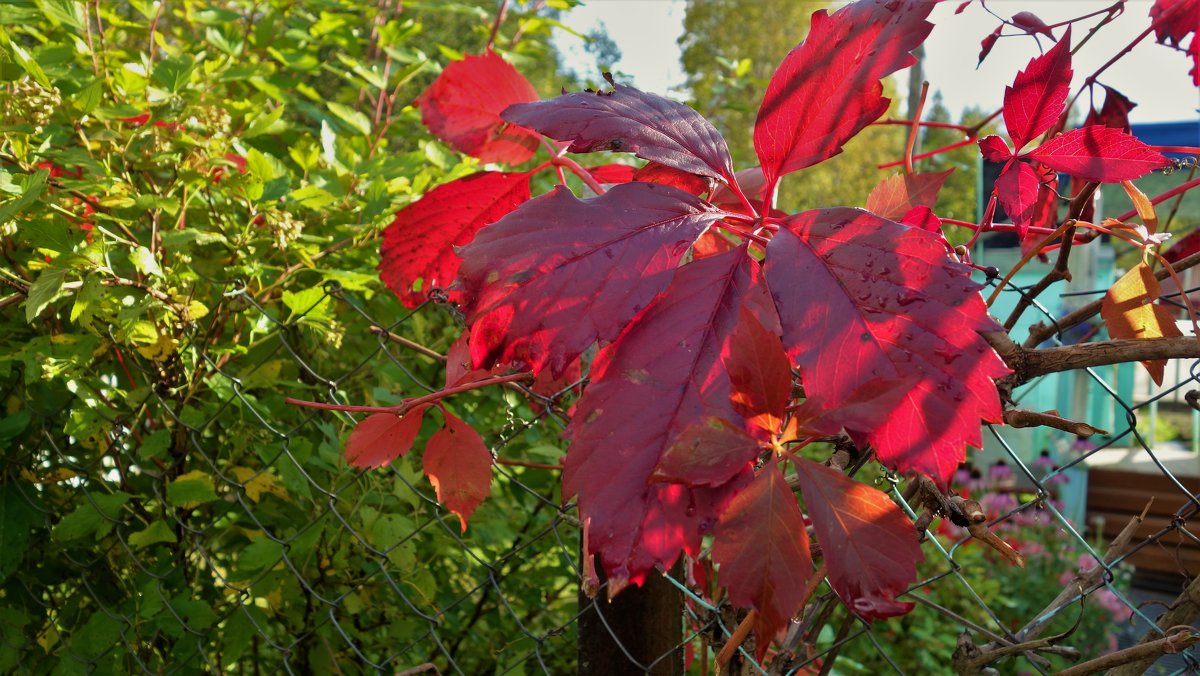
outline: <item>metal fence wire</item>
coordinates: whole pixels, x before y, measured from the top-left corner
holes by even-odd
[[[351,420],[347,415],[285,405],[286,396],[342,403],[388,403],[440,388],[440,354],[454,333],[453,309],[431,302],[391,322],[365,294],[328,281],[291,313],[260,303],[242,285],[228,285],[221,301],[241,315],[245,349],[223,349],[201,322],[190,329],[170,356],[122,353],[129,383],[108,383],[136,401],[129,407],[105,404],[112,392],[33,378],[17,369],[3,382],[31,411],[3,457],[0,514],[7,550],[0,553],[0,671],[11,673],[161,673],[286,671],[290,673],[574,673],[582,616],[592,611],[614,638],[620,633],[603,594],[581,601],[580,525],[572,503],[563,504],[555,465],[566,420],[559,399],[513,388],[462,395],[449,405],[482,432],[497,461],[491,494],[462,532],[458,519],[439,505],[418,461],[421,445],[383,469],[364,471],[347,467],[341,451]],[[1119,412],[1110,434],[1095,443],[1060,443],[1033,455],[1011,428],[991,427],[990,458],[955,483],[990,509],[990,529],[1022,550],[1028,567],[1017,570],[955,526],[933,526],[925,539],[920,581],[900,599],[917,604],[905,618],[867,624],[847,614],[826,586],[782,638],[783,650],[760,665],[748,641],[727,669],[736,673],[950,673],[953,650],[994,649],[1048,636],[1058,648],[1011,650],[989,665],[1003,673],[1050,673],[1070,664],[1070,646],[1086,660],[1139,640],[1194,574],[1181,552],[1200,543],[1187,521],[1200,503],[1143,431],[1152,401],[1125,401],[1112,372],[1087,370],[1091,391]],[[1069,515],[1070,491],[1086,492],[1084,465],[1117,446],[1134,448],[1174,489],[1154,499],[1178,511],[1106,561],[1111,534]],[[743,614],[698,592],[700,571],[677,568],[668,579],[683,597],[682,638],[673,649],[651,659],[626,651],[629,673],[710,673],[714,655],[734,631]],[[1131,586],[1130,561],[1148,551],[1166,551],[1179,574],[1154,593]],[[1193,650],[1160,659],[1162,673],[1189,673],[1200,668]],[[1200,362],[1153,400],[1196,387]],[[902,499],[903,479],[859,474]],[[346,350],[338,342],[353,339],[375,341],[367,350]],[[43,355],[45,373],[53,372],[53,353]],[[438,344],[436,351],[420,349],[421,339]],[[1069,602],[1051,604],[1064,589]]]

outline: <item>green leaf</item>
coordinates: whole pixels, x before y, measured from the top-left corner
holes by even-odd
[[[58,294],[65,282],[66,277],[70,270],[65,267],[52,267],[44,269],[38,277],[30,287],[25,304],[27,322],[31,323],[39,316],[42,311]]]
[[[171,431],[164,429],[159,429],[144,437],[142,443],[138,449],[138,457],[144,460],[150,460],[154,458],[165,459],[171,443]]]
[[[9,45],[13,55],[20,66],[37,82],[47,89],[54,89],[53,85],[41,67],[28,52],[21,46],[11,41]]]
[[[129,544],[136,548],[141,548],[153,544],[165,542],[173,543],[177,541],[177,537],[165,521],[159,520],[152,523],[143,530],[128,536],[128,540]]]
[[[144,275],[152,275],[160,278],[164,276],[163,272],[157,261],[155,256],[149,249],[144,246],[139,246],[130,253],[130,259],[136,269]]]
[[[214,492],[212,478],[199,469],[178,477],[167,486],[167,501],[173,506],[190,509],[202,504],[217,500],[219,496]]]
[[[14,439],[26,429],[31,419],[31,415],[28,409],[21,409],[20,411],[0,418],[0,444],[6,443]],[[2,519],[0,519],[0,524],[2,524]]]
[[[177,93],[186,87],[192,72],[196,65],[189,55],[159,60],[156,64],[153,71],[153,79],[165,87],[169,92]]]
[[[279,133],[287,128],[287,124],[281,124],[280,120],[285,110],[285,106],[279,105],[273,109],[257,116],[250,124],[246,130],[241,136],[246,139],[270,133]]]
[[[86,115],[91,114],[96,108],[102,99],[103,89],[103,80],[94,80],[76,93],[72,98],[73,104],[79,113]]]
[[[21,193],[19,197],[11,201],[0,204],[0,224],[7,222],[20,213],[28,206],[40,198],[44,191],[49,175],[49,170],[43,169],[25,177]]]
[[[300,316],[317,319],[328,319],[333,317],[329,314],[330,301],[329,297],[321,286],[317,286],[298,292],[284,291],[281,295],[281,300],[291,313],[291,317]]]
[[[237,570],[242,579],[247,579],[256,573],[273,566],[279,562],[282,556],[282,545],[264,536],[256,539],[243,549],[238,557]]]
[[[88,275],[84,280],[83,285],[76,294],[70,315],[70,321],[83,325],[90,325],[93,317],[99,308],[104,296],[103,288],[99,276],[95,275]]]
[[[72,512],[66,516],[54,527],[52,534],[55,539],[61,541],[69,541],[89,536],[102,537],[110,531],[120,517],[120,508],[132,497],[123,491],[106,494],[92,492],[81,498],[82,502]]]
[[[336,197],[327,191],[319,187],[312,185],[308,185],[291,192],[290,197],[304,207],[313,210],[319,210],[337,201]]]
[[[31,540],[30,530],[41,522],[41,516],[26,496],[35,496],[36,492],[32,485],[16,481],[0,485],[0,583],[4,582],[11,574],[19,568]]]
[[[371,121],[365,114],[342,104],[335,102],[328,102],[327,106],[332,113],[352,128],[365,136],[371,136]]]
[[[67,26],[81,32],[84,26],[83,9],[83,3],[72,0],[36,0],[36,4],[45,16],[55,23]]]

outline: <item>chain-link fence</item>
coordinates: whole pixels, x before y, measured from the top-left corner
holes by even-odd
[[[462,395],[448,404],[483,433],[496,458],[492,491],[466,528],[438,504],[413,452],[382,470],[354,471],[341,457],[348,416],[286,405],[285,397],[386,405],[439,388],[445,349],[456,328],[452,307],[429,303],[390,322],[361,294],[329,282],[288,303],[291,313],[260,303],[246,288],[230,284],[216,308],[237,318],[222,326],[197,322],[171,350],[118,353],[123,381],[88,390],[83,380],[54,383],[55,346],[39,346],[40,379],[17,367],[6,392],[27,404],[2,424],[10,444],[0,493],[5,551],[0,553],[0,667],[11,672],[224,672],[563,673],[576,671],[579,639],[612,646],[629,673],[706,673],[744,615],[713,598],[709,570],[679,567],[668,578],[669,592],[682,604],[681,633],[658,655],[626,644],[627,608],[581,596],[580,526],[571,503],[562,504],[557,467],[571,386],[549,395],[517,386]],[[782,649],[760,665],[749,638],[726,669],[737,673],[946,672],[991,649],[992,666],[1006,673],[1051,672],[1129,645],[1150,630],[1161,611],[1187,583],[1187,550],[1200,546],[1187,521],[1199,504],[1189,489],[1200,472],[1182,473],[1142,431],[1151,401],[1125,401],[1115,374],[1087,370],[1087,390],[1121,412],[1104,441],[1061,440],[1039,455],[1009,427],[992,427],[986,465],[973,475],[965,468],[956,486],[989,510],[989,528],[1022,551],[1027,567],[1019,570],[957,527],[933,524],[925,541],[920,581],[900,599],[917,603],[911,615],[869,625],[849,615],[826,587],[782,637]],[[1084,466],[1117,446],[1131,448],[1175,489],[1154,499],[1166,518],[1135,533],[1128,544],[1109,548],[1114,529],[1098,530],[1070,511],[1087,509]],[[1157,549],[1180,575],[1164,582],[1172,592],[1154,597],[1131,586],[1130,560]],[[1167,671],[1194,671],[1197,657],[1187,650],[1162,660]],[[1195,387],[1198,365],[1156,397]],[[902,478],[881,474],[873,480],[902,500]],[[342,349],[349,336],[373,342],[367,350]],[[236,350],[214,338],[245,331]],[[132,406],[108,401],[118,389]]]

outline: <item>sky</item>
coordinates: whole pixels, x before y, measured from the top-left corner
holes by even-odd
[[[956,118],[963,108],[976,105],[989,111],[1000,108],[1005,85],[1039,53],[1038,45],[1028,37],[1003,38],[977,71],[976,67],[981,42],[1000,22],[974,2],[960,15],[953,14],[960,1],[947,0],[936,7],[929,19],[936,25],[926,43],[925,79],[930,82],[931,91],[940,90],[946,106]],[[686,99],[685,76],[679,61],[678,37],[682,34],[686,0],[587,0],[586,4],[568,11],[562,22],[584,35],[603,25],[623,53],[615,68],[633,77],[633,84],[641,89]],[[1100,82],[1117,89],[1139,105],[1129,114],[1133,123],[1194,120],[1200,115],[1200,91],[1191,82],[1188,59],[1184,54],[1155,43],[1152,35],[1100,77]],[[1130,0],[1125,13],[1099,32],[1074,58],[1075,86],[1148,26],[1151,0]],[[987,7],[1004,18],[1031,9],[1048,25],[1111,5],[1113,0],[990,0]],[[569,68],[586,75],[595,67],[579,39],[559,30],[556,40]],[[1075,26],[1087,30],[1095,19]],[[1072,30],[1076,41],[1085,33]],[[1041,36],[1043,49],[1052,44]],[[897,75],[906,79],[906,70]]]

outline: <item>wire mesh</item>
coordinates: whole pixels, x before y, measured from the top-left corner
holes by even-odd
[[[482,433],[496,457],[492,494],[465,529],[438,502],[413,453],[380,470],[352,470],[340,456],[351,416],[283,405],[285,396],[358,404],[365,395],[382,405],[439,388],[441,351],[423,350],[405,335],[433,335],[445,342],[457,319],[448,306],[431,303],[384,323],[364,296],[327,281],[305,309],[284,317],[238,284],[227,285],[221,301],[242,315],[239,326],[259,337],[244,350],[216,350],[211,327],[196,325],[169,359],[123,354],[133,397],[143,397],[131,416],[106,417],[105,391],[66,387],[57,407],[35,410],[21,442],[6,451],[5,476],[19,476],[0,487],[4,521],[25,552],[8,555],[0,604],[0,672],[237,672],[560,673],[574,672],[581,616],[594,612],[615,640],[620,633],[603,591],[594,600],[580,599],[580,526],[572,503],[562,501],[553,453],[566,422],[559,398],[517,389],[472,394],[450,404]],[[1030,568],[1012,572],[964,531],[947,525],[928,532],[920,580],[899,599],[916,605],[905,618],[869,624],[848,613],[826,586],[780,638],[781,648],[759,663],[752,639],[741,645],[728,673],[817,673],[867,671],[930,673],[948,671],[963,632],[975,645],[999,648],[1058,633],[1057,648],[1013,650],[990,665],[1006,673],[1049,673],[1067,663],[1071,645],[1087,659],[1128,645],[1150,630],[1163,607],[1130,586],[1130,563],[1143,551],[1162,550],[1179,566],[1170,582],[1179,593],[1192,574],[1182,553],[1200,546],[1188,522],[1200,503],[1154,445],[1142,423],[1154,403],[1196,385],[1200,361],[1169,387],[1141,401],[1124,401],[1112,374],[1088,369],[1089,389],[1120,412],[1121,425],[1099,443],[1065,443],[1033,461],[1002,426],[989,430],[1003,465],[961,474],[957,489],[972,492],[990,511],[989,527],[1022,549]],[[1162,526],[1140,532],[1130,548],[1105,561],[1106,532],[1064,514],[1063,483],[1083,482],[1088,461],[1121,444],[1139,451],[1174,489],[1155,498],[1177,508]],[[631,673],[709,673],[713,658],[745,615],[707,593],[702,571],[689,568],[667,577],[683,598],[682,637],[670,652],[645,657],[624,650]],[[1165,674],[1195,671],[1198,657],[1190,649],[1161,660]],[[337,332],[374,339],[369,349],[341,350]],[[883,472],[873,479],[906,507],[896,477]],[[1076,589],[1071,601],[1046,608],[1061,589]],[[11,394],[44,385],[17,379],[9,383]],[[1029,580],[1019,588],[998,588],[997,579],[1016,580]],[[1098,564],[1103,573],[1088,579],[1079,575]]]

